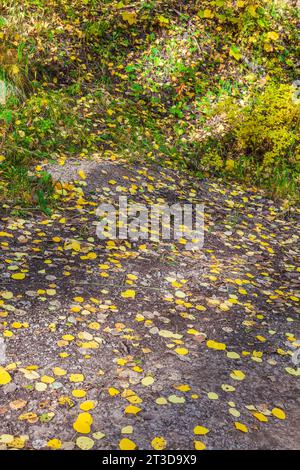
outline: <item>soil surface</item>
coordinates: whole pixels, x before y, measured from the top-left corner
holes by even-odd
[[[89,448],[98,449],[139,448],[191,449],[205,447],[209,449],[300,449],[299,347],[300,343],[300,276],[299,211],[287,212],[255,190],[246,191],[237,185],[226,186],[218,181],[200,181],[171,169],[100,159],[95,161],[67,161],[64,166],[54,165],[47,167],[57,181],[57,206],[50,217],[35,212],[32,216],[12,215],[4,207],[0,220],[0,263],[1,273],[0,296],[0,448],[53,449]],[[204,247],[191,250],[186,240],[107,240],[97,238],[96,229],[100,219],[96,209],[100,203],[113,203],[117,208],[119,196],[127,196],[129,201],[147,204],[204,204],[205,216]]]

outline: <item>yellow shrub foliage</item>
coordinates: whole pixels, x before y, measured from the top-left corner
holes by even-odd
[[[242,106],[237,103],[232,103],[227,109],[227,118],[230,130],[234,139],[232,151],[238,156],[242,155],[252,157],[268,172],[272,171],[273,166],[284,164],[292,166],[300,162],[300,105],[297,101],[294,87],[284,84],[272,84],[267,86],[263,92],[257,92]]]
[[[195,163],[203,170],[211,170],[219,174],[225,173],[237,176],[242,180],[250,180],[255,177],[256,182],[267,182],[274,178],[278,180],[278,175],[284,175],[284,184],[289,185],[288,180],[291,176],[294,185],[299,185],[300,181],[300,101],[297,97],[296,89],[292,85],[284,84],[269,83],[262,89],[256,89],[241,101],[234,100],[233,97],[222,99],[212,114],[222,120],[221,132],[217,132],[212,123],[205,138],[201,140],[198,150],[199,160]]]

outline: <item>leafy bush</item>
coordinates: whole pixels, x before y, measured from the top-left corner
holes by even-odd
[[[230,128],[232,129],[237,151],[241,151],[245,155],[255,156],[255,158],[264,168],[268,173],[272,171],[273,166],[285,164],[293,166],[295,164],[300,162],[299,143],[300,145],[300,107],[293,98],[295,91],[292,86],[281,84],[269,84],[262,93],[258,92],[251,97],[248,102],[242,107],[236,103],[232,103],[227,112],[227,117]]]
[[[213,127],[200,144],[198,150],[201,157],[198,163],[201,168],[209,168],[250,180],[254,178],[267,185],[272,185],[276,174],[277,183],[280,172],[285,175],[283,183],[288,191],[289,187],[300,183],[300,105],[296,98],[294,87],[284,84],[270,83],[262,90],[257,89],[242,102],[227,98],[218,105],[215,114],[223,118],[222,132],[215,136]],[[282,187],[278,187],[278,191],[282,193]]]

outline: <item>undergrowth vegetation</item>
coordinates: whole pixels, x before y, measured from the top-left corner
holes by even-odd
[[[254,182],[270,189],[274,195],[282,197],[290,193],[296,194],[299,183],[300,157],[300,107],[294,100],[295,89],[289,85],[270,83],[262,89],[249,94],[243,102],[229,97],[224,98],[212,112],[213,116],[221,117],[222,122],[216,134],[214,125],[209,129],[204,137],[198,143],[199,158],[193,160],[193,165],[203,170],[207,167],[212,167],[215,172],[225,172],[246,183]]]
[[[70,156],[91,158],[96,154],[114,154],[133,159],[148,159],[193,170],[202,178],[212,175],[263,187],[273,196],[299,203],[300,172],[299,147],[299,43],[298,39],[299,13],[296,2],[279,0],[153,1],[39,0],[2,0],[0,10],[0,188],[3,199],[24,206],[38,205],[43,211],[47,209],[53,190],[51,179],[42,168],[46,161],[57,160],[62,163]]]

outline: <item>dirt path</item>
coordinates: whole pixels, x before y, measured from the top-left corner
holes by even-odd
[[[296,352],[300,344],[299,261],[299,213],[283,214],[275,204],[253,191],[244,192],[238,186],[226,187],[216,182],[201,182],[167,169],[134,165],[111,160],[68,162],[63,166],[52,166],[51,173],[65,183],[65,194],[51,217],[36,215],[32,218],[15,217],[2,213],[0,229],[0,265],[1,269],[0,308],[2,341],[0,345],[0,416],[0,448],[92,448],[96,449],[141,448],[194,449],[204,447],[208,449],[300,449],[299,374]],[[95,232],[98,219],[95,212],[99,202],[115,202],[120,194],[139,202],[197,202],[205,204],[205,241],[203,249],[194,252],[185,249],[184,242],[117,241],[113,243],[97,239]]]

